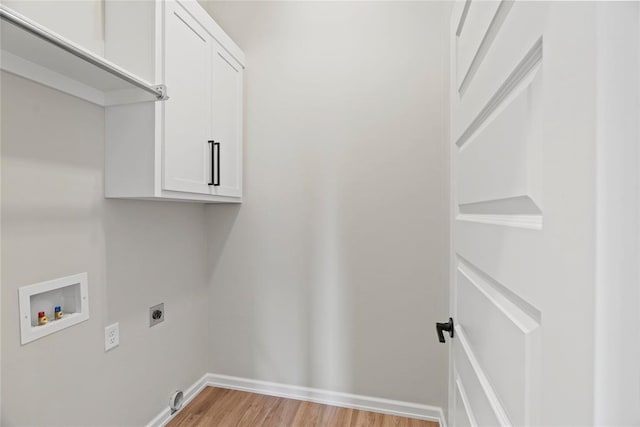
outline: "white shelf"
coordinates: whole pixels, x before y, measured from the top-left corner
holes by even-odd
[[[0,58],[0,69],[12,73],[102,106],[163,100],[167,99],[165,86],[161,85],[154,85],[127,71],[65,38],[34,22],[5,6],[0,4],[0,39],[1,43]]]
[[[19,293],[21,336],[21,344],[25,344],[89,319],[88,277],[86,272],[78,274],[25,286],[19,288]],[[38,325],[37,313],[44,310],[49,320],[47,324]],[[53,309],[57,306],[61,306],[64,314],[61,319],[55,321]]]

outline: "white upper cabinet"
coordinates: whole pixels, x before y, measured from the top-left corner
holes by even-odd
[[[213,145],[214,157],[214,173],[212,178],[214,194],[222,196],[234,196],[238,197],[242,195],[242,178],[241,174],[242,156],[242,94],[243,76],[242,67],[218,44],[214,42],[213,69],[213,103],[212,116],[214,141]]]
[[[209,179],[211,166],[208,143],[212,137],[211,70],[211,50],[214,42],[198,22],[176,3],[168,2],[165,17],[165,82],[172,87],[171,102],[166,102],[165,109],[164,136],[164,179],[163,188],[169,190],[209,194]]]
[[[240,202],[242,197],[242,100],[244,56],[239,49],[197,2],[169,0],[136,3],[107,0],[106,5],[105,55],[114,60],[129,61],[129,66],[140,73],[152,74],[148,78],[166,85],[169,99],[163,103],[115,106],[106,109],[106,156],[105,189],[107,197],[182,200],[206,202]],[[137,44],[131,44],[132,38],[137,38]]]

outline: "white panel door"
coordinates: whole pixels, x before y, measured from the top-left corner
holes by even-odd
[[[163,188],[167,190],[209,194],[209,184],[211,161],[208,142],[211,138],[211,52],[213,39],[187,12],[180,4],[174,1],[166,1],[165,6],[165,80],[168,90],[169,100],[165,102],[164,123],[165,128],[163,148]]]
[[[587,424],[591,416],[591,381],[589,360],[590,342],[581,331],[592,327],[586,309],[591,293],[587,292],[592,276],[592,184],[590,156],[593,151],[593,83],[594,70],[588,37],[592,15],[588,5],[553,4],[548,2],[468,1],[455,4],[451,26],[451,135],[453,222],[451,299],[455,334],[452,343],[449,417],[452,425],[506,426]]]
[[[212,117],[214,142],[211,147],[213,151],[213,164],[211,182],[215,183],[211,186],[212,194],[224,196],[242,196],[242,107],[243,69],[220,44],[214,42],[213,63]]]

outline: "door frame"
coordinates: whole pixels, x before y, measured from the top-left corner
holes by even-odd
[[[596,155],[596,258],[594,388],[594,425],[638,425],[640,421],[640,362],[640,216],[640,102],[640,5],[636,2],[612,4],[597,2],[597,49],[598,87]]]

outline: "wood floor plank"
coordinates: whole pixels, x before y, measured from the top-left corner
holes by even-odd
[[[320,404],[214,387],[206,387],[178,414],[169,423],[167,427],[318,427],[438,427],[438,423],[428,421]]]
[[[329,426],[351,426],[351,420],[354,410],[350,408],[336,408],[336,410],[332,417],[328,419],[326,425]]]
[[[320,421],[321,413],[323,409],[319,405],[309,402],[302,402],[293,420],[291,425],[305,427],[316,427],[320,425]]]
[[[339,408],[334,406],[320,405],[315,405],[323,408],[323,409],[320,415],[319,420],[318,426],[330,426],[330,420],[338,413],[339,413],[342,408]],[[337,424],[332,424],[335,425]]]
[[[355,415],[355,419],[352,421],[351,426],[354,427],[364,427],[380,425],[381,424],[376,424],[377,420],[379,414],[373,412],[363,411],[356,411]]]
[[[219,401],[221,395],[229,391],[220,388],[206,387],[197,395],[189,405],[190,410],[187,412],[181,411],[173,420],[175,427],[187,427],[195,425],[198,425],[203,416],[211,409],[212,403]]]
[[[273,408],[278,404],[279,398],[271,396],[258,395],[259,397],[252,399],[250,405],[246,410],[243,416],[238,421],[237,426],[260,426],[264,425],[264,420]]]
[[[210,414],[211,416],[207,418],[208,423],[205,425],[214,426],[231,426],[236,425],[239,419],[243,415],[242,410],[247,400],[251,398],[251,393],[231,391],[218,406],[218,410]]]
[[[274,427],[291,426],[298,410],[302,402],[301,401],[279,398],[279,401],[273,410],[268,413],[262,425],[264,427]]]

